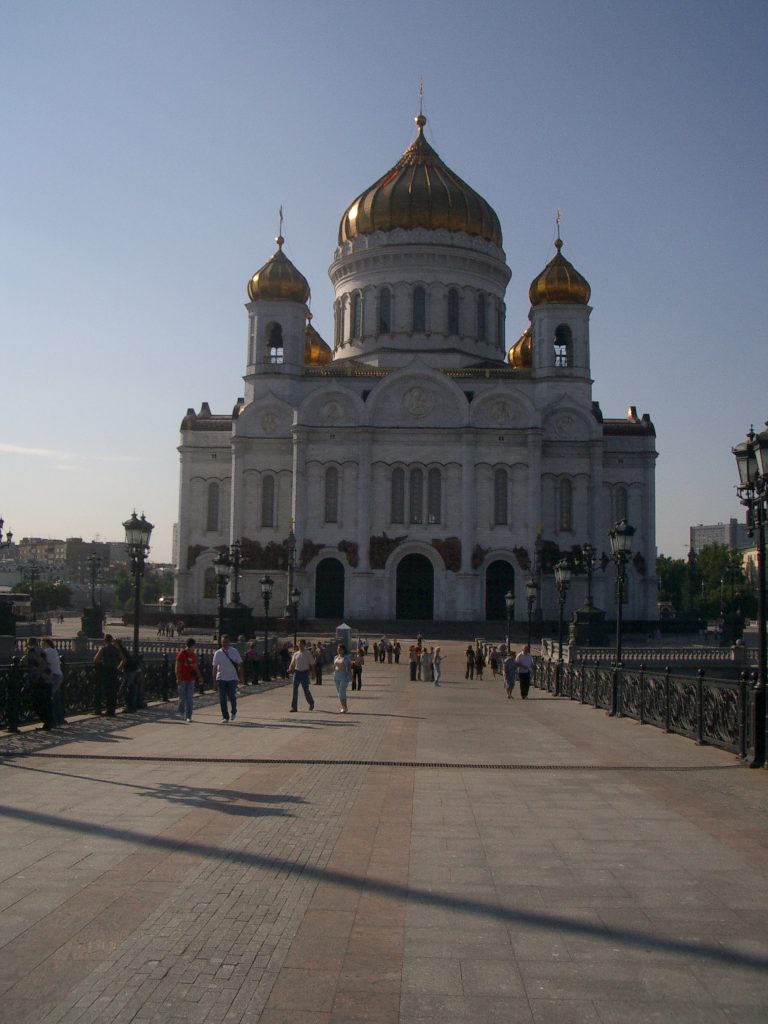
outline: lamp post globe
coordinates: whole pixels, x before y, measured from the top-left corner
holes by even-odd
[[[265,620],[264,629],[264,681],[270,681],[271,679],[269,664],[268,634],[269,605],[271,600],[274,582],[269,575],[265,575],[260,581],[260,586],[262,598],[264,605]]]
[[[154,526],[146,518],[143,512],[139,518],[134,510],[130,518],[123,523],[126,550],[130,559],[134,581],[134,611],[133,654],[136,659],[139,655],[139,633],[141,614],[141,578],[143,574],[147,555],[150,549],[150,539]]]

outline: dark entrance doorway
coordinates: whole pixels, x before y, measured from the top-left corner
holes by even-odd
[[[319,618],[344,620],[344,567],[338,559],[332,558],[325,558],[318,564],[315,577],[315,617]]]
[[[486,573],[485,604],[485,616],[487,621],[505,621],[507,616],[505,595],[510,589],[514,595],[514,570],[508,562],[499,560],[489,564]]]
[[[398,565],[396,579],[396,619],[432,620],[433,616],[434,574],[432,563],[424,555],[412,554],[404,557]]]

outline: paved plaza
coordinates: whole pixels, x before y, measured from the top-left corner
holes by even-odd
[[[533,690],[529,700],[506,700],[499,680],[465,681],[460,643],[447,643],[443,686],[408,681],[408,665],[366,665],[363,692],[350,694],[350,715],[340,716],[330,674],[316,691],[316,710],[291,714],[287,686],[245,689],[235,724],[221,725],[217,701],[205,695],[188,725],[167,704],[136,715],[75,720],[56,734],[0,735],[3,828],[0,834],[0,1003],[3,1019],[16,1024],[206,1022],[254,1024],[469,1024],[625,1024],[659,1022],[764,1024],[768,1010],[768,772],[747,770],[732,755]]]

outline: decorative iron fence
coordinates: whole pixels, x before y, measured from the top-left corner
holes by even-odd
[[[753,746],[752,721],[755,677],[743,672],[738,680],[708,678],[700,668],[695,675],[673,674],[670,668],[658,669],[615,667],[592,662],[560,663],[552,659],[537,659],[533,685],[553,694],[606,710],[617,717],[625,717],[694,739],[698,744],[706,744],[729,750],[744,759]]]

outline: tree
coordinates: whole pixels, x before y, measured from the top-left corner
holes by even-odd
[[[72,591],[67,585],[61,582],[53,582],[38,580],[33,583],[21,582],[14,585],[11,589],[13,593],[29,593],[33,598],[33,605],[35,613],[41,613],[56,609],[65,610],[71,608]]]

